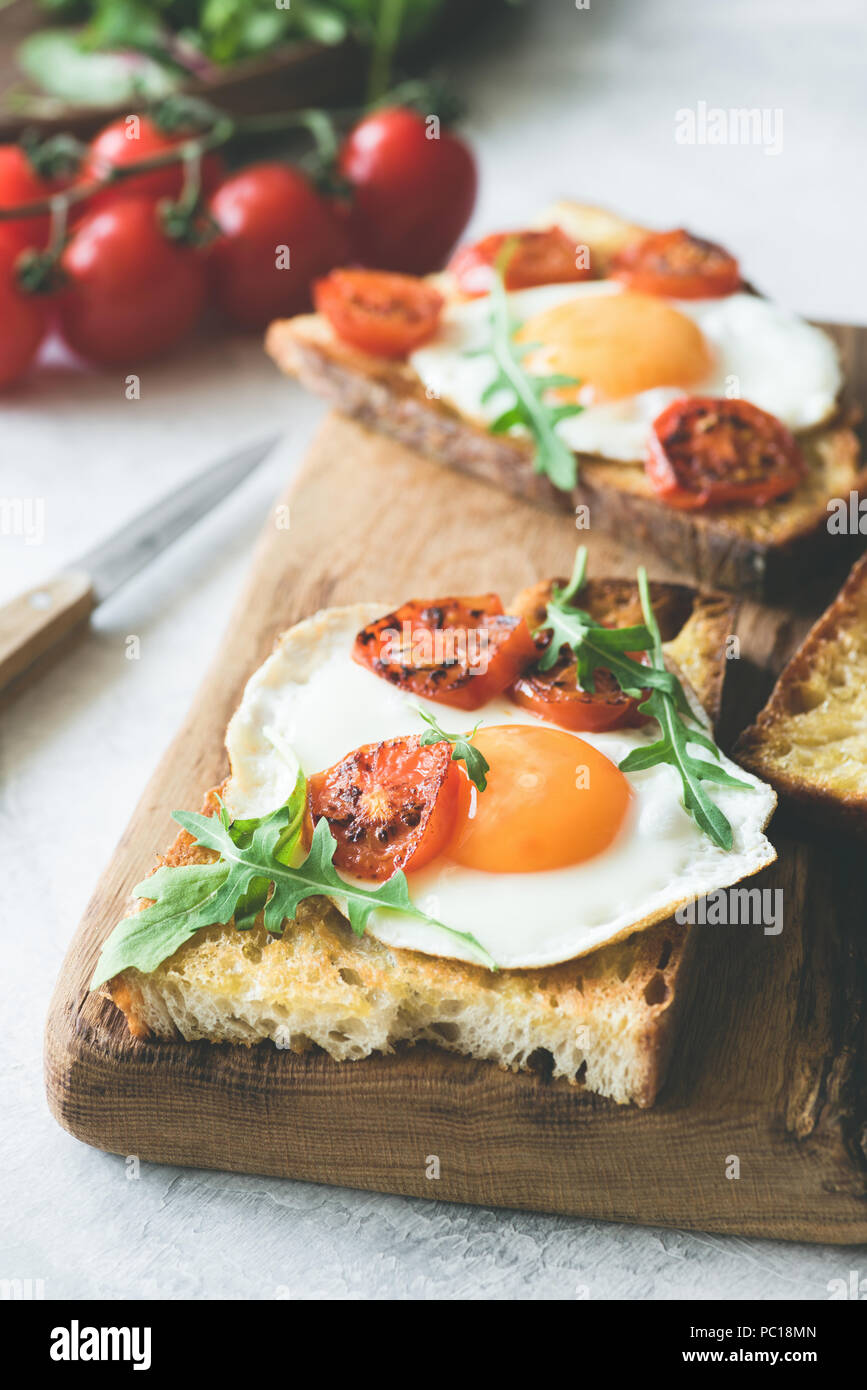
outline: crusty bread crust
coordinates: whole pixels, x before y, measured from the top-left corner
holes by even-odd
[[[867,841],[867,555],[854,566],[841,592],[814,626],[781,674],[763,711],[738,740],[736,754],[745,767],[769,782],[811,818],[831,827],[840,827]]]
[[[136,1037],[197,1038],[251,1044],[266,1038],[297,1051],[318,1044],[337,1060],[351,1060],[421,1039],[514,1069],[536,1067],[547,1054],[550,1073],[627,1104],[651,1105],[662,1083],[683,998],[684,977],[692,948],[691,929],[670,919],[579,959],[543,969],[490,972],[474,965],[386,947],[369,935],[357,939],[331,903],[319,898],[303,903],[292,929],[272,940],[261,925],[247,933],[216,927],[201,932],[149,976],[130,969],[110,982],[108,992]],[[653,585],[652,596],[669,653],[690,654],[692,688],[713,719],[719,713],[725,642],[733,626],[734,603],[722,596],[698,596],[682,586]],[[641,614],[635,585],[625,580],[594,580],[583,590],[583,604],[601,621],[629,623]],[[171,866],[213,858],[182,831],[160,863]],[[519,593],[511,610],[532,614],[551,583]],[[213,815],[218,788],[206,794],[204,811]]]
[[[663,1081],[682,998],[683,980],[693,945],[691,929],[670,920],[578,960],[541,970],[490,972],[470,964],[385,947],[369,934],[357,939],[336,909],[323,898],[303,902],[290,931],[271,939],[261,926],[243,934],[219,926],[203,931],[149,976],[130,969],[110,983],[109,996],[124,1013],[133,1036],[253,1044],[267,1039],[299,1053],[318,1045],[337,1061],[360,1060],[375,1051],[391,1053],[397,1045],[425,1041],[517,1071],[547,1065],[551,1075],[624,1103],[651,1106]],[[199,853],[183,833],[162,861],[168,865],[194,861]],[[213,812],[213,791],[203,809]]]
[[[266,337],[267,350],[282,370],[356,420],[439,463],[491,483],[550,510],[571,510],[586,504],[595,529],[610,535],[625,535],[674,562],[703,585],[770,597],[792,589],[839,554],[839,538],[828,538],[828,503],[831,498],[867,493],[867,467],[862,466],[857,436],[844,418],[799,436],[809,471],[795,492],[764,507],[739,507],[706,513],[683,512],[666,505],[654,494],[642,468],[579,455],[579,485],[564,493],[534,471],[532,445],[525,438],[491,434],[482,422],[464,416],[445,400],[429,398],[419,377],[408,364],[374,358],[341,342],[321,315],[306,315],[271,324]]]

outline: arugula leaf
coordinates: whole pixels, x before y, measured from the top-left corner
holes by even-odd
[[[137,885],[133,891],[134,896],[154,898],[151,905],[123,920],[116,926],[103,946],[91,985],[94,989],[131,965],[147,974],[170,956],[201,927],[221,922],[217,903],[229,871],[228,865],[218,862],[160,869],[150,877]]]
[[[454,746],[450,760],[465,762],[468,776],[480,792],[485,791],[487,783],[486,775],[490,769],[489,764],[479,749],[473,746],[472,741],[480,725],[476,724],[469,734],[450,734],[442,730],[435,717],[420,707],[416,707],[417,714],[431,727],[421,736],[422,747],[445,741]]]
[[[303,830],[306,801],[306,780],[300,770],[295,787],[288,803],[289,819],[277,842],[274,852],[275,857],[285,864],[290,864],[300,842]],[[269,888],[269,880],[264,877],[254,881],[247,892],[237,903],[233,914],[235,927],[239,930],[247,930],[252,928],[260,911],[264,908]],[[257,824],[256,820],[237,820],[230,824],[226,809],[221,802],[220,815],[224,825],[237,845],[246,844]]]
[[[560,603],[568,606],[572,604],[575,597],[585,585],[588,551],[586,545],[581,545],[577,549],[571,577],[564,589],[555,589],[552,596]]]
[[[556,374],[541,376],[527,373],[523,365],[524,356],[537,348],[537,344],[517,344],[515,340],[516,325],[510,312],[504,281],[504,274],[515,245],[513,238],[506,242],[493,267],[493,282],[490,296],[492,337],[490,345],[481,351],[493,357],[498,373],[481,396],[484,403],[501,391],[509,392],[514,402],[488,426],[490,433],[503,433],[515,426],[522,426],[529,431],[535,446],[534,470],[547,476],[558,489],[567,490],[574,488],[577,480],[577,461],[575,455],[554,429],[559,421],[581,413],[583,407],[576,404],[553,406],[546,402],[545,393],[552,389],[579,384],[575,378]]]
[[[176,812],[173,818],[196,836],[196,843],[217,850],[230,867],[230,876],[248,893],[253,875],[266,873],[273,889],[264,910],[264,926],[272,933],[280,935],[284,919],[294,919],[299,903],[310,896],[336,896],[356,935],[363,935],[369,915],[374,909],[384,907],[402,911],[463,941],[476,950],[492,968],[492,959],[474,936],[449,928],[416,908],[409,896],[405,875],[399,870],[377,889],[368,889],[339,877],[332,863],[336,842],[324,817],[316,824],[309,853],[301,865],[295,868],[282,864],[273,854],[281,835],[281,813],[277,812],[258,823],[247,844],[237,846],[221,820],[195,813]]]
[[[309,853],[297,868],[283,861],[294,856],[301,836],[295,790],[289,803],[256,822],[231,823],[222,802],[218,817],[176,810],[172,817],[194,837],[196,845],[216,851],[220,858],[210,864],[161,868],[134,888],[134,896],[154,899],[153,904],[118,923],[103,947],[91,985],[92,989],[129,967],[151,972],[202,927],[229,924],[240,906],[244,930],[264,908],[264,925],[271,934],[282,934],[284,921],[295,917],[299,903],[312,896],[334,897],[356,935],[363,935],[370,913],[377,908],[398,910],[438,928],[469,946],[492,971],[497,968],[491,956],[473,935],[453,930],[419,910],[411,901],[405,876],[400,870],[374,891],[340,878],[332,863],[336,842],[324,817],[315,828]]]
[[[543,672],[555,665],[564,644],[570,648],[576,660],[578,685],[592,693],[595,689],[594,671],[598,668],[607,669],[614,674],[626,694],[638,698],[646,688],[660,689],[676,696],[677,680],[671,672],[642,664],[626,654],[631,651],[647,651],[653,643],[647,624],[616,628],[608,628],[597,622],[590,614],[573,603],[574,597],[583,586],[586,569],[586,547],[580,547],[572,577],[566,588],[553,591],[539,630],[551,630],[552,640],[537,662]]]
[[[665,667],[660,630],[651,603],[647,574],[642,566],[637,573],[644,623],[626,628],[606,629],[573,602],[586,581],[587,547],[579,547],[570,581],[564,588],[554,590],[539,630],[551,630],[552,641],[538,662],[540,669],[549,669],[558,661],[562,645],[567,644],[575,657],[578,684],[585,690],[594,691],[594,669],[603,668],[613,672],[625,693],[637,699],[646,690],[651,694],[639,705],[639,710],[659,723],[662,737],[652,744],[634,750],[618,764],[623,772],[638,771],[666,762],[674,766],[682,779],[684,807],[716,845],[729,851],[734,835],[726,816],[709,797],[701,782],[751,790],[751,785],[733,777],[719,763],[720,751],[707,733],[699,727],[679,679]],[[713,754],[716,764],[690,753],[688,744],[697,744]],[[630,651],[650,652],[651,665],[643,665],[625,654]]]
[[[656,719],[660,726],[662,737],[653,744],[634,750],[621,761],[619,768],[625,772],[642,770],[660,763],[670,763],[677,769],[683,785],[683,804],[701,828],[717,846],[725,850],[732,849],[733,835],[731,826],[723,812],[710,798],[702,785],[705,780],[723,786],[753,790],[750,784],[733,777],[720,765],[696,756],[689,751],[688,744],[699,744],[719,759],[719,750],[709,736],[697,726],[687,726],[681,715],[695,718],[678,681],[675,695],[655,687],[649,697],[640,707],[641,712]],[[651,659],[655,670],[662,670],[664,661],[660,631],[651,605],[646,571],[643,567],[638,570],[638,585],[646,624],[651,636]]]

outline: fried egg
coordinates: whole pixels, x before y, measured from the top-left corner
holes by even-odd
[[[453,930],[472,934],[502,969],[540,967],[570,960],[671,915],[680,905],[753,874],[777,857],[763,832],[777,799],[770,787],[721,756],[721,765],[749,785],[745,790],[713,786],[711,793],[733,827],[734,845],[728,853],[713,845],[683,808],[680,777],[669,764],[626,775],[617,766],[629,752],[658,738],[657,725],[592,734],[567,732],[500,696],[472,714],[407,694],[351,659],[355,633],[388,610],[388,605],[362,604],[323,611],[284,634],[272,655],[251,678],[225,737],[232,771],[224,799],[233,817],[262,816],[289,799],[300,768],[307,775],[324,770],[361,745],[424,731],[417,707],[429,709],[446,732],[464,732],[481,720],[476,742],[490,763],[487,789],[478,793],[470,783],[449,850],[406,877],[412,902],[425,913]],[[398,911],[375,909],[366,928],[386,946],[477,962],[472,947],[434,926]]]
[[[540,286],[507,295],[521,342],[530,347],[523,364],[534,374],[558,373],[578,379],[579,387],[559,390],[558,399],[583,405],[582,413],[564,419],[555,427],[572,450],[616,461],[643,462],[650,424],[670,402],[686,394],[743,398],[777,417],[795,433],[819,425],[833,414],[843,379],[836,348],[828,336],[793,313],[758,296],[742,292],[715,299],[679,301],[633,292],[614,280]],[[452,403],[459,411],[488,425],[514,402],[508,394],[500,391],[487,400],[482,399],[496,372],[489,355],[466,356],[490,343],[490,304],[483,298],[449,303],[436,337],[409,357],[428,393]]]

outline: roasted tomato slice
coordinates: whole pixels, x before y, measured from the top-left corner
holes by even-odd
[[[650,483],[666,503],[676,508],[690,510],[737,504],[761,506],[794,489],[806,474],[806,465],[795,438],[778,419],[746,401],[701,397],[689,397],[673,402],[653,423],[645,467]]]
[[[353,650],[354,659],[397,687],[416,696],[468,710],[476,709],[506,689],[539,653],[525,619],[504,614],[499,597],[489,594],[477,597],[452,597],[435,600],[413,600],[363,629],[357,636]]]
[[[403,357],[432,337],[437,328],[444,300],[432,286],[411,276],[364,269],[338,269],[314,285],[314,300],[317,310],[326,317],[340,338],[363,351],[386,358]]]
[[[442,742],[422,747],[419,736],[407,736],[361,746],[329,769],[309,777],[308,790],[310,808],[314,823],[326,816],[337,844],[333,862],[337,867],[366,879],[386,880],[398,869],[413,870],[421,867],[443,851],[452,835],[465,777],[452,758],[452,745]]]
[[[622,727],[638,727],[647,721],[638,708],[648,692],[637,698],[625,695],[614,675],[605,668],[597,668],[594,673],[594,692],[585,691],[578,684],[576,663],[565,647],[560,658],[548,671],[533,667],[518,678],[508,693],[516,703],[548,721],[571,731],[601,732]],[[646,661],[645,653],[634,652],[627,654],[637,661]]]
[[[610,274],[635,290],[653,295],[685,299],[715,298],[734,293],[742,284],[738,262],[723,247],[696,237],[682,228],[667,232],[653,233],[621,250],[613,259]]]
[[[505,289],[512,291],[545,284],[585,280],[591,277],[591,269],[579,264],[574,243],[559,227],[548,229],[492,234],[475,243],[461,247],[450,262],[449,269],[464,294],[475,297],[489,293],[491,286],[491,269],[507,240],[515,240],[515,246],[504,275]]]

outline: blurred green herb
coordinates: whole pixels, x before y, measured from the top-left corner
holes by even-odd
[[[484,403],[502,392],[510,395],[513,403],[488,426],[491,433],[504,433],[516,426],[526,428],[534,444],[534,470],[547,476],[557,489],[572,490],[577,481],[577,461],[574,453],[556,431],[557,422],[582,412],[579,404],[552,405],[546,398],[550,390],[578,385],[574,378],[562,374],[540,375],[528,373],[523,359],[540,345],[531,343],[519,344],[514,337],[518,327],[511,314],[504,278],[516,242],[511,240],[506,242],[493,268],[493,281],[490,295],[491,309],[490,321],[492,330],[490,344],[472,355],[490,355],[496,365],[497,373],[481,396]]]
[[[149,95],[156,86],[166,91],[188,75],[206,75],[207,69],[266,54],[283,44],[306,40],[333,46],[351,37],[372,51],[371,96],[378,96],[387,88],[392,58],[398,47],[421,37],[443,9],[444,0],[290,0],[169,0],[41,0],[42,8],[76,28],[42,30],[26,39],[18,52],[22,68],[47,91],[68,98],[73,90],[81,98],[112,100],[131,52],[139,55],[141,72],[132,74]],[[85,64],[85,56],[99,54],[102,61]],[[110,56],[116,61],[110,68],[104,60]],[[163,70],[158,79],[152,67]],[[97,82],[96,94],[88,84]]]
[[[657,720],[661,736],[655,743],[633,750],[618,764],[623,771],[641,771],[661,763],[670,763],[680,775],[685,809],[714,843],[728,852],[734,843],[732,827],[723,812],[710,797],[702,783],[707,782],[730,788],[752,790],[752,785],[734,777],[721,766],[719,749],[706,732],[698,726],[680,683],[677,681],[673,692],[654,686],[640,708],[641,712]],[[652,607],[646,570],[642,566],[638,571],[638,584],[645,621],[651,640],[648,649],[654,673],[659,674],[665,669],[660,630]],[[698,745],[709,751],[717,761],[712,762],[691,752],[688,744]]]

